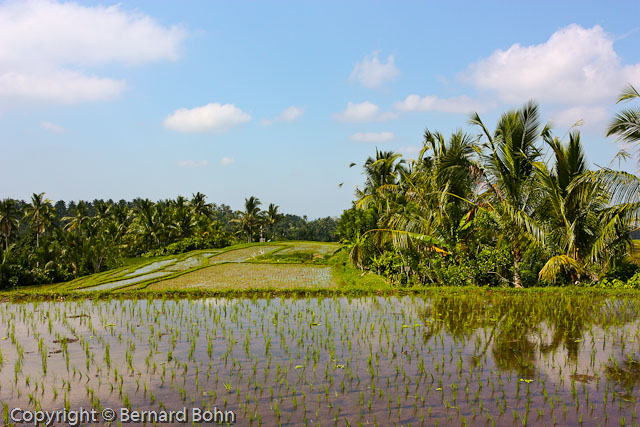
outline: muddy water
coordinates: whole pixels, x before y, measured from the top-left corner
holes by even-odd
[[[0,304],[0,348],[3,352],[0,373],[0,400],[7,413],[13,408],[52,410],[89,408],[118,410],[125,405],[134,410],[186,410],[190,418],[192,408],[233,410],[237,425],[390,425],[581,425],[637,425],[638,398],[640,383],[640,300],[571,296],[453,295],[418,298],[253,299],[129,300]]]

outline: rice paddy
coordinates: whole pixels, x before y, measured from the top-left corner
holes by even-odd
[[[278,252],[281,254],[306,253],[314,254],[325,255],[330,255],[340,248],[339,244],[332,243],[309,242],[297,242],[296,244],[287,247]]]
[[[310,266],[290,264],[281,265],[263,264],[222,264],[194,271],[174,278],[157,282],[147,286],[147,290],[168,289],[268,289],[333,288],[337,286],[336,282],[333,280],[331,268],[324,266]]]
[[[219,289],[240,288],[244,289],[261,288],[267,289],[318,288],[329,288],[337,286],[332,274],[331,268],[319,266],[315,267],[307,266],[298,263],[295,257],[301,254],[316,257],[322,262],[327,255],[333,254],[337,247],[335,243],[305,242],[285,242],[287,243],[242,245],[221,250],[208,250],[194,251],[176,256],[152,258],[142,262],[138,261],[132,267],[125,267],[77,279],[67,283],[37,287],[37,291],[77,291],[81,292],[102,291],[129,291],[139,289]],[[270,259],[273,254],[278,254],[286,252],[281,258],[288,261],[277,266],[270,265],[281,262],[279,258]]]
[[[640,298],[636,296],[617,297],[563,292],[534,293],[492,292],[458,292],[444,289],[422,296],[403,297],[227,299],[127,299],[0,303],[0,393],[6,425],[9,408],[75,409],[79,407],[152,409],[215,408],[234,411],[238,425],[583,425],[638,425],[638,388],[640,384]]]
[[[444,288],[419,290],[405,297],[386,287],[383,295],[373,296],[383,287],[354,287],[360,297],[347,297],[339,293],[346,284],[337,279],[333,245],[307,242],[234,246],[220,251],[199,251],[132,262],[129,266],[49,287],[53,291],[82,293],[73,299],[49,298],[44,302],[0,302],[0,396],[5,424],[11,424],[10,409],[16,407],[47,410],[126,407],[137,411],[191,408],[232,411],[238,425],[371,425],[376,426],[471,425],[638,425],[640,374],[640,295],[568,290],[521,292]],[[177,290],[210,291],[270,291],[262,295],[284,295],[279,298],[195,298],[174,299],[166,297]],[[287,290],[324,291],[334,297],[285,297]],[[95,290],[110,290],[110,294],[90,293]]]

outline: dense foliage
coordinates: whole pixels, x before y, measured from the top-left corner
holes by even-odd
[[[189,200],[181,196],[175,199],[156,202],[146,199],[119,202],[99,200],[66,203],[60,200],[54,204],[42,193],[34,194],[28,203],[8,198],[0,201],[0,288],[57,282],[119,266],[126,257],[176,254],[196,249],[224,247],[236,242],[240,238],[245,241],[285,239],[332,240],[335,234],[336,219],[327,218],[310,221],[294,215],[282,215],[277,205],[271,204],[266,211],[259,210],[260,202],[256,197],[247,198],[244,211],[235,212],[225,205],[208,204],[203,193],[197,193]]]
[[[448,138],[438,132],[425,131],[422,150],[416,159],[406,160],[398,153],[378,151],[364,163],[365,187],[356,191],[357,198],[352,208],[344,212],[338,223],[338,233],[353,264],[389,276],[396,284],[497,285],[523,286],[576,283],[621,286],[627,279],[631,288],[637,285],[636,264],[630,261],[632,246],[630,234],[637,226],[640,209],[640,179],[634,175],[606,168],[589,170],[578,130],[572,130],[564,140],[554,136],[550,125],[542,126],[537,105],[531,101],[521,108],[503,113],[492,132],[476,113],[468,121],[478,134],[457,131]],[[639,110],[627,110],[617,115],[610,125],[609,134],[618,136],[628,142],[640,142]],[[630,86],[620,97],[620,101],[638,98],[638,92]]]

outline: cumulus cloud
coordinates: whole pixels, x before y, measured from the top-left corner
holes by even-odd
[[[164,123],[165,127],[180,132],[200,132],[212,130],[220,131],[224,131],[251,120],[251,116],[234,105],[230,104],[209,103],[207,105],[190,109],[182,108],[177,110],[165,118]]]
[[[358,83],[367,88],[380,88],[385,82],[393,80],[399,73],[395,65],[393,55],[389,55],[386,62],[380,62],[378,56],[380,51],[376,51],[371,54],[366,56],[362,61],[356,64],[350,76],[349,81]]]
[[[344,112],[333,114],[332,116],[335,120],[353,123],[360,123],[376,121],[382,121],[397,117],[397,114],[392,112],[381,112],[379,106],[368,101],[356,104],[356,103],[349,102]]]
[[[161,60],[176,60],[179,55],[179,48],[187,33],[179,26],[164,27],[148,16],[135,12],[126,11],[120,6],[86,6],[74,3],[62,3],[51,0],[39,0],[21,1],[13,0],[0,5],[0,96],[9,104],[16,101],[39,101],[67,103],[108,99],[121,93],[126,86],[124,81],[104,76],[96,76],[86,72],[88,68],[116,63],[132,65]]]
[[[220,165],[225,166],[235,163],[235,159],[232,157],[222,157],[220,161]]]
[[[423,147],[417,146],[405,146],[397,149],[397,151],[404,155],[411,156],[411,158],[415,158],[420,152],[422,148]]]
[[[204,160],[199,161],[193,160],[183,160],[176,162],[177,166],[182,167],[204,167],[208,165],[208,161]]]
[[[304,108],[294,106],[290,106],[282,112],[277,116],[276,120],[285,121],[293,121],[301,117],[304,113]]]
[[[275,121],[279,121],[286,122],[295,121],[304,114],[306,108],[302,107],[290,106],[284,110],[274,119],[262,119],[261,122],[262,125],[267,126],[271,125]]]
[[[371,132],[367,133],[356,133],[351,135],[350,139],[354,141],[365,142],[372,142],[379,143],[389,141],[394,138],[394,134],[391,132],[382,132],[378,133]]]
[[[46,102],[69,104],[84,101],[93,101],[110,99],[121,93],[126,85],[124,81],[115,79],[92,76],[87,76],[77,72],[64,70],[54,70],[48,73],[28,72],[14,72],[10,71],[0,74],[0,98],[5,100],[0,102],[9,104],[8,100]]]
[[[640,82],[640,64],[623,65],[613,46],[614,39],[597,25],[590,29],[586,29],[575,23],[555,32],[546,42],[537,45],[523,46],[515,44],[506,50],[499,49],[487,58],[469,66],[467,78],[477,88],[495,91],[502,100],[509,102],[521,102],[530,98],[534,98],[542,102],[554,102],[568,104],[588,104],[606,101],[611,102],[626,82]]]
[[[452,113],[467,113],[475,111],[480,112],[485,111],[485,105],[467,96],[463,96],[448,98],[443,98],[433,95],[429,95],[422,97],[415,94],[410,94],[405,100],[394,103],[394,108],[401,112],[420,111],[418,112],[430,111]]]
[[[61,126],[50,122],[42,122],[41,125],[42,128],[51,132],[56,133],[64,133],[65,131],[64,127]]]
[[[580,125],[584,124],[588,128],[600,130],[598,125],[607,121],[611,116],[611,115],[606,108],[599,106],[577,106],[558,111],[552,115],[552,122],[555,124],[567,129],[577,124]]]

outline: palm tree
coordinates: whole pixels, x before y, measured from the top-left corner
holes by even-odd
[[[594,246],[599,236],[609,198],[604,186],[598,181],[581,179],[588,171],[584,153],[578,131],[570,134],[568,143],[564,143],[557,138],[551,138],[549,133],[543,137],[552,150],[555,162],[552,170],[542,163],[536,163],[537,180],[544,194],[544,201],[539,210],[540,220],[545,223],[549,246],[556,253],[546,263],[538,275],[542,279],[554,281],[561,271],[570,272],[573,276],[585,273],[589,268],[589,261],[596,261],[600,256],[598,246]]]
[[[39,248],[39,236],[44,233],[47,227],[51,224],[52,210],[51,201],[44,198],[44,192],[39,194],[33,193],[31,200],[31,204],[25,208],[25,216],[36,230],[36,248]]]
[[[154,204],[150,199],[146,199],[142,200],[137,200],[134,208],[137,215],[132,224],[131,231],[135,233],[142,241],[142,246],[146,249],[155,244],[158,245],[160,241],[160,236],[163,226],[162,216],[160,211],[159,204]]]
[[[275,205],[274,203],[270,203],[268,209],[266,213],[265,221],[269,229],[269,233],[273,239],[273,229],[277,223],[283,219],[284,215],[279,212],[279,206]]]
[[[423,147],[417,160],[412,163],[398,184],[386,188],[395,194],[403,194],[402,198],[395,197],[397,202],[386,223],[394,239],[394,245],[402,247],[408,246],[408,237],[417,242],[427,243],[429,250],[440,251],[442,247],[454,247],[471,218],[469,202],[475,187],[475,171],[477,167],[472,159],[476,148],[474,140],[471,136],[460,131],[455,132],[447,141],[441,133],[425,130]]]
[[[501,116],[494,132],[490,134],[477,113],[471,115],[470,123],[480,127],[486,139],[482,146],[484,150],[481,156],[481,168],[483,181],[487,188],[484,197],[494,220],[501,226],[503,235],[508,241],[513,259],[514,276],[513,283],[516,288],[522,287],[519,267],[524,251],[533,238],[539,241],[544,239],[532,216],[540,200],[540,194],[535,182],[534,163],[542,156],[537,142],[541,134],[549,133],[546,126],[541,133],[538,107],[532,100],[520,109],[507,112]]]
[[[232,220],[234,222],[239,224],[241,228],[247,235],[247,242],[250,243],[253,241],[253,236],[263,221],[263,217],[259,207],[261,203],[259,199],[253,196],[245,199],[245,210],[238,212],[239,218]]]
[[[401,158],[401,154],[390,151],[384,152],[376,149],[376,154],[375,158],[369,157],[364,164],[364,170],[366,177],[365,186],[363,190],[356,189],[356,193],[359,198],[358,203],[358,207],[367,208],[371,203],[375,206],[379,214],[389,212],[390,206],[389,193],[386,191],[400,182],[403,173],[407,173],[406,162]]]
[[[20,214],[18,210],[16,201],[12,199],[8,198],[0,202],[0,231],[4,237],[5,245],[5,252],[9,247],[9,240],[12,230],[18,227]]]
[[[366,236],[357,232],[352,239],[346,239],[341,242],[343,246],[341,249],[345,249],[348,253],[349,259],[351,263],[357,267],[362,271],[364,270],[363,261],[364,248],[366,243]]]
[[[76,206],[73,210],[73,216],[63,217],[63,221],[68,221],[64,228],[68,231],[75,231],[77,235],[81,234],[84,227],[90,220],[89,212],[88,210],[87,203],[81,200]]]
[[[191,210],[185,206],[174,208],[172,214],[172,221],[170,225],[169,223],[169,228],[174,231],[176,237],[180,239],[185,238],[191,236],[193,230],[196,225],[196,219],[193,214]]]
[[[189,203],[194,219],[195,226],[199,235],[202,236],[209,235],[213,226],[214,229],[216,224],[212,224],[212,218],[213,216],[212,205],[206,202],[206,196],[202,193],[198,192],[192,195],[192,198]]]
[[[620,112],[612,119],[607,130],[607,136],[617,135],[620,140],[625,142],[634,143],[640,142],[640,108],[635,109],[627,109]],[[628,101],[636,99],[640,99],[640,93],[631,85],[627,85],[618,98],[617,103]]]
[[[193,212],[197,216],[204,216],[209,218],[211,214],[211,204],[205,202],[207,196],[202,193],[198,192],[193,194],[190,202],[189,203]]]

